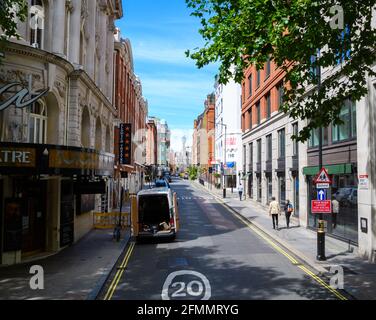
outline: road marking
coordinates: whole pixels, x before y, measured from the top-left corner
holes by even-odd
[[[210,300],[212,292],[211,286],[209,281],[207,277],[201,273],[196,271],[188,270],[179,270],[181,271],[176,271],[168,275],[168,276],[164,283],[161,296],[163,300],[172,300],[171,297],[186,297],[187,295],[186,293],[182,293],[178,294],[177,292],[171,296],[170,298],[169,291],[170,286],[175,287],[180,284],[181,285],[181,289],[186,288],[186,282],[173,282],[176,277],[181,276],[193,276],[197,279],[189,283],[186,290],[189,296],[197,297],[203,294],[202,300]],[[199,286],[198,292],[192,290],[193,283]],[[184,291],[183,290],[179,290],[178,292]]]
[[[135,242],[132,242],[129,247],[127,252],[120,266],[117,271],[113,280],[104,298],[104,300],[111,300],[116,289],[125,270],[131,255],[135,246]]]
[[[250,229],[263,239],[277,251],[283,255],[294,265],[298,266],[302,271],[308,275],[320,285],[335,295],[338,299],[343,300],[349,300],[339,292],[331,287],[326,282],[316,275],[305,266],[300,263],[285,250],[268,236],[263,232],[261,231],[250,222],[234,210],[232,208],[228,207],[221,201],[217,198],[217,202],[219,203]]]

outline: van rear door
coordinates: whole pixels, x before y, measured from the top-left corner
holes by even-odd
[[[175,226],[175,231],[178,232],[180,228],[180,221],[178,205],[177,197],[177,193],[174,193],[173,196],[173,206],[174,210],[175,222],[176,228]]]

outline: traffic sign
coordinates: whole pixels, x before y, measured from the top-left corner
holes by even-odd
[[[330,184],[328,183],[317,183],[316,185],[316,189],[328,189],[330,188]]]
[[[325,191],[321,189],[322,190],[318,190],[317,195],[318,200],[321,201],[325,201],[326,199],[326,193]]]
[[[314,181],[315,184],[319,183],[323,183],[330,184],[332,183],[329,177],[329,175],[326,169],[324,168],[322,168],[320,172]]]
[[[331,201],[329,200],[322,201],[318,200],[313,200],[311,203],[311,210],[312,214],[333,213],[332,212],[332,208]]]

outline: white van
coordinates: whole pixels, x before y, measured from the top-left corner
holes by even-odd
[[[179,229],[179,220],[177,198],[176,193],[172,193],[171,189],[165,188],[156,188],[154,189],[140,191],[137,196],[137,204],[134,204],[132,210],[132,220],[133,234],[137,240],[155,238],[166,238],[174,240]]]

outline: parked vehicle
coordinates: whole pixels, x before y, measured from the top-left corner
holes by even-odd
[[[166,188],[170,189],[170,186],[167,180],[165,179],[159,179],[155,181],[155,186],[153,187],[158,188]]]
[[[166,238],[172,240],[174,240],[179,229],[179,217],[178,210],[177,195],[167,188],[157,188],[159,189],[144,190],[138,193],[137,198],[137,204],[133,204],[132,209],[132,223],[134,235],[137,240],[157,238]]]

